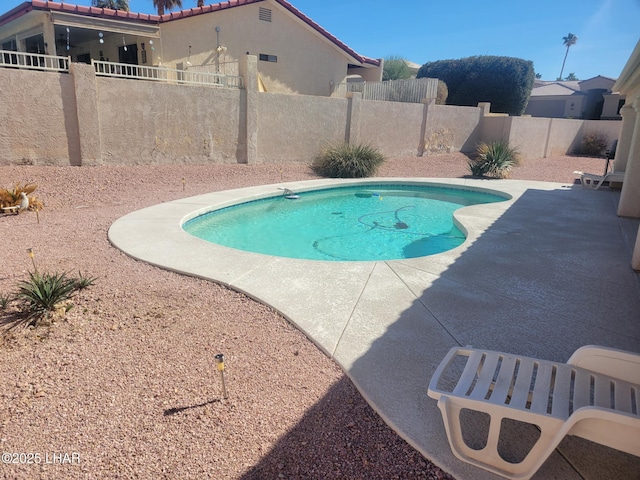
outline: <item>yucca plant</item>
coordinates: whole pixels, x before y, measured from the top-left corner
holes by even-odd
[[[4,294],[0,295],[0,310],[4,310],[8,307],[10,300],[11,302],[11,298],[9,295],[5,295]]]
[[[84,275],[83,273],[79,272],[78,277],[74,279],[75,281],[75,289],[79,291],[79,290],[83,290],[89,287],[94,285],[98,277],[89,277]]]
[[[48,316],[56,309],[56,305],[69,299],[73,293],[77,288],[77,279],[68,277],[65,273],[58,273],[52,274],[46,273],[42,274],[29,272],[29,279],[18,282],[18,289],[17,298],[26,302],[28,312],[27,316],[28,326],[37,326],[38,321]]]
[[[325,148],[314,162],[312,166],[313,170],[319,175],[332,178],[359,178],[371,176],[375,174],[379,167],[384,161],[384,157],[376,148],[369,145],[354,145],[343,143]]]
[[[512,169],[520,164],[519,151],[514,147],[510,146],[508,142],[502,141],[487,143],[482,142],[478,145],[475,159],[469,162],[469,166],[473,176],[492,176],[498,178],[506,178]]]

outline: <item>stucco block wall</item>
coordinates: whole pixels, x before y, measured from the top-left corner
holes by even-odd
[[[384,155],[415,155],[419,148],[422,119],[424,107],[420,104],[412,104],[393,102],[369,101],[360,103],[360,121],[359,132],[352,132],[352,137],[355,142],[376,146]]]
[[[184,86],[106,78],[97,78],[101,129],[102,161],[106,164],[133,163],[160,164],[180,162],[185,163],[237,163],[238,158],[245,158],[241,106],[241,95],[246,94],[241,90],[190,86]]]
[[[564,155],[579,145],[585,132],[595,130],[605,132],[611,139],[618,138],[622,122],[487,116],[485,108],[365,101],[356,93],[351,99],[257,92],[256,88],[246,90],[181,85],[117,78],[96,77],[92,66],[75,64],[68,74],[0,68],[0,164],[39,164],[62,165],[197,163],[311,162],[325,145],[343,142],[348,138],[351,143],[371,143],[388,156],[403,155],[408,156],[456,151],[473,152],[480,141],[508,140],[520,148],[525,158]],[[244,74],[255,79],[255,63],[250,63]]]
[[[0,164],[67,165],[79,162],[78,126],[73,82],[73,78],[66,74],[0,68]]]
[[[619,137],[621,129],[621,121],[611,120],[604,121],[600,120],[587,120],[584,124],[584,131],[583,135],[587,133],[595,131],[605,135],[608,139],[610,145]]]
[[[482,109],[475,107],[470,107],[439,105],[434,105],[429,108],[429,112],[425,135],[426,140],[435,134],[437,135],[444,130],[446,134],[450,135],[452,139],[450,151],[461,151],[467,153],[473,151],[478,142],[481,140],[482,131],[481,127],[482,115]]]
[[[516,147],[521,154],[522,158],[541,158],[545,156],[545,151],[547,144],[547,138],[549,130],[550,119],[546,118],[524,117],[508,117],[507,120],[510,124],[508,140],[512,146]]]
[[[323,97],[301,96],[267,93],[259,93],[257,100],[257,140],[258,162],[299,162],[310,161],[317,156],[322,148],[328,144],[344,142],[348,108],[348,100]]]
[[[564,155],[574,150],[577,145],[581,142],[584,122],[583,120],[563,119],[555,119],[554,117],[551,121],[547,151],[547,156]]]

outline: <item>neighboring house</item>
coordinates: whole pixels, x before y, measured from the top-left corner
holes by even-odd
[[[237,75],[237,61],[248,53],[258,56],[258,72],[264,89],[271,92],[329,96],[331,92],[331,85],[345,82],[347,77],[356,75],[367,81],[380,81],[382,76],[382,61],[360,55],[328,32],[285,0],[233,0],[158,16],[38,0],[26,1],[0,17],[0,49],[4,50],[64,56],[70,56],[73,62],[91,63],[91,59],[146,66],[154,66]]]
[[[596,120],[600,119],[605,120],[621,119],[620,109],[624,103],[624,96],[612,92],[615,80],[604,76],[597,76],[590,79],[581,81],[548,81],[536,80],[526,109],[524,113],[536,117],[559,118],[570,118]]]

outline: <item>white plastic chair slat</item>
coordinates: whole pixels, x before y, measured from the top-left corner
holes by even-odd
[[[552,401],[552,410],[551,414],[555,417],[565,419],[569,418],[570,412],[570,404],[571,384],[572,368],[564,365],[557,365],[557,369],[554,383]]]
[[[507,397],[514,382],[514,376],[517,359],[515,356],[504,356],[501,365],[498,377],[495,383],[490,399],[492,403],[501,404],[505,404]]]
[[[486,356],[477,381],[469,397],[470,398],[478,400],[485,400],[493,382],[496,370],[500,357],[501,356],[495,353],[491,353]]]
[[[465,367],[455,388],[452,393],[459,396],[466,396],[467,393],[472,383],[476,376],[478,369],[483,358],[483,351],[473,351],[469,356]]]
[[[599,407],[608,408],[612,408],[611,380],[609,377],[599,375],[595,375],[594,378],[595,393],[594,396],[594,404]]]
[[[516,381],[514,387],[514,391],[511,399],[509,405],[522,410],[526,410],[526,405],[529,399],[532,377],[535,362],[531,359],[525,358],[521,358]]]
[[[575,379],[573,401],[573,411],[585,406],[591,406],[591,373],[585,370],[577,369],[575,375]]]
[[[530,411],[545,414],[547,413],[549,400],[550,387],[553,364],[546,362],[539,362],[536,377]]]
[[[614,381],[614,385],[615,391],[614,395],[615,407],[616,410],[624,412],[633,414],[632,403],[632,397],[633,393],[632,390],[637,387],[629,383],[621,381]],[[637,397],[637,393],[636,391],[636,399]]]

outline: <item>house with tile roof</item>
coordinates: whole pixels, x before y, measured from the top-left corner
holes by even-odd
[[[584,119],[595,120],[599,119],[606,120],[621,120],[620,109],[624,104],[624,96],[612,91],[615,80],[604,76],[597,76],[590,79],[579,81],[548,81],[536,80],[530,96],[529,102],[524,113],[535,117]]]
[[[345,82],[347,77],[358,76],[366,81],[379,81],[382,77],[383,60],[366,57],[356,52],[285,0],[231,0],[159,16],[39,0],[30,0],[0,16],[0,50],[71,57],[72,62],[90,63],[94,59],[127,64],[237,75],[237,61],[248,53],[258,57],[258,73],[262,89],[270,92],[330,96],[332,85]]]

